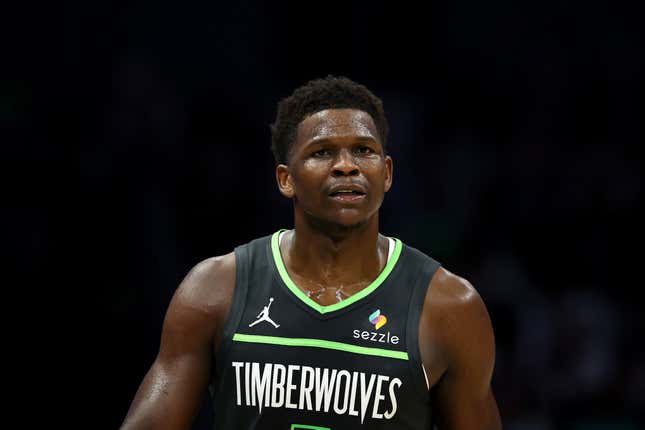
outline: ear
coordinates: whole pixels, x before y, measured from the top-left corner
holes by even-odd
[[[385,159],[386,169],[385,186],[384,191],[387,192],[389,191],[392,185],[393,175],[393,161],[391,157],[386,155]]]
[[[291,175],[290,175],[288,166],[283,164],[279,164],[276,168],[276,179],[279,190],[282,195],[290,199],[294,197],[295,193]]]

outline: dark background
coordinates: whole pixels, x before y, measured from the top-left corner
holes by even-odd
[[[42,295],[70,306],[55,309],[66,330],[48,330],[49,337],[67,336],[71,349],[53,351],[54,342],[40,353],[60,356],[73,368],[63,378],[83,380],[71,403],[59,411],[63,416],[77,417],[80,403],[89,428],[116,428],[123,419],[138,386],[155,357],[164,313],[174,290],[191,267],[205,258],[230,252],[235,246],[292,225],[291,204],[280,196],[275,185],[269,128],[278,101],[308,80],[330,74],[347,76],[371,89],[383,101],[391,129],[388,149],[395,162],[395,181],[381,210],[381,231],[430,254],[475,285],[488,306],[496,334],[497,358],[493,386],[506,429],[643,429],[645,354],[643,343],[640,219],[644,101],[644,63],[640,9],[629,5],[573,1],[524,2],[459,0],[418,6],[373,2],[272,4],[251,2],[220,3],[96,2],[24,6],[15,20],[8,17],[0,110],[4,133],[2,168],[5,191],[2,215],[8,239],[4,252],[10,267],[45,289]],[[209,428],[206,405],[194,428]]]

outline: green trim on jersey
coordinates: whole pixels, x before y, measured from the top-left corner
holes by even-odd
[[[292,424],[290,430],[306,429],[313,430],[331,430],[330,428],[310,425],[300,424]]]
[[[324,306],[319,304],[310,298],[300,289],[295,284],[290,277],[282,259],[279,247],[279,234],[286,229],[280,229],[271,237],[271,247],[274,260],[279,273],[286,286],[301,300],[310,307],[322,314],[338,310],[350,305],[365,297],[374,291],[382,284],[392,271],[398,260],[402,249],[402,243],[399,239],[393,238],[395,241],[395,248],[390,258],[382,271],[374,281],[368,286],[359,292],[335,304]]]
[[[379,348],[365,347],[344,343],[319,339],[307,338],[292,338],[235,333],[233,337],[233,341],[253,343],[258,343],[279,345],[288,346],[313,347],[343,351],[351,353],[384,357],[405,360],[409,360],[407,352],[384,349]]]

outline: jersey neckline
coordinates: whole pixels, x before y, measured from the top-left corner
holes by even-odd
[[[280,229],[271,236],[271,250],[274,261],[280,277],[289,290],[302,302],[320,314],[324,314],[342,309],[366,297],[375,291],[388,277],[394,268],[398,261],[402,250],[402,242],[398,239],[394,237],[395,245],[393,253],[383,269],[376,278],[368,286],[357,293],[337,303],[330,305],[320,305],[305,294],[293,281],[288,274],[281,255],[278,241],[280,233],[288,229]]]

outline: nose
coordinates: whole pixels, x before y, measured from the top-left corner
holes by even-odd
[[[334,161],[333,168],[333,176],[353,176],[359,174],[359,170],[354,158],[350,151],[346,149],[342,149]]]

